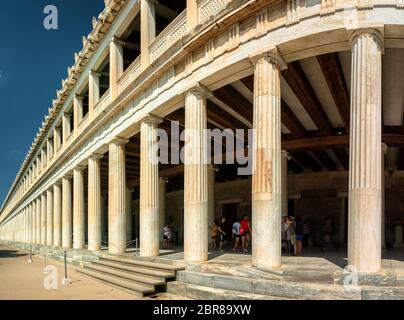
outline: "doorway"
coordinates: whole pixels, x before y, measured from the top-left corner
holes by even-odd
[[[222,216],[226,218],[225,228],[224,232],[225,231],[228,237],[231,237],[232,233],[232,226],[233,224],[239,216],[239,210],[240,204],[238,203],[226,203],[222,204]]]

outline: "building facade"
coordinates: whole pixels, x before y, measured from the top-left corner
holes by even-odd
[[[174,225],[178,242],[184,245],[185,262],[202,262],[208,259],[208,226],[214,219],[224,215],[231,219],[244,214],[250,215],[252,223],[252,265],[259,268],[278,268],[281,264],[281,218],[289,214],[304,215],[313,221],[314,241],[319,238],[325,217],[333,220],[335,241],[348,244],[348,263],[364,273],[380,272],[382,247],[391,244],[402,245],[404,156],[403,102],[404,98],[404,3],[400,0],[280,0],[189,0],[185,1],[107,0],[105,9],[93,22],[93,31],[83,39],[83,49],[78,53],[35,139],[0,211],[0,240],[76,249],[100,250],[105,241],[111,254],[125,253],[129,241],[139,237],[140,255],[150,257],[159,255],[162,228],[167,221]],[[251,144],[246,137],[241,137],[251,155],[254,169],[251,175],[240,176],[237,171],[241,163],[208,163],[204,157],[208,145],[203,133],[205,129],[255,130]],[[149,151],[158,140],[157,129],[164,129],[171,141],[176,140],[174,122],[182,129],[191,129],[199,134],[189,136],[178,145],[169,143],[169,163],[157,163]],[[174,164],[173,157],[183,145],[195,152],[185,153],[185,163]]]

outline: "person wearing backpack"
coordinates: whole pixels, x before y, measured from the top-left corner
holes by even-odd
[[[304,229],[304,223],[300,216],[297,216],[296,219],[295,232],[296,236],[295,255],[297,256],[301,255],[302,251],[302,245]]]
[[[235,246],[234,244],[233,252],[238,252],[240,248],[240,237],[241,239],[240,230],[240,220],[238,217],[234,223],[233,222],[232,229],[232,236],[235,241]]]

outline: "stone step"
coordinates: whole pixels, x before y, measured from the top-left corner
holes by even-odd
[[[136,282],[129,280],[119,278],[103,273],[96,271],[91,270],[84,268],[80,268],[75,271],[80,274],[100,281],[112,286],[130,293],[141,297],[150,295],[155,294],[155,290],[154,290],[153,286],[142,285]]]
[[[119,263],[133,266],[137,266],[155,269],[158,269],[166,271],[177,271],[184,270],[184,267],[170,264],[145,261],[138,260],[134,259],[123,258],[105,255],[101,257],[100,258],[101,261],[107,261]]]
[[[404,288],[400,288],[396,287],[392,288],[380,287],[363,287],[361,288],[362,300],[404,300]]]
[[[135,281],[141,284],[152,286],[153,288],[157,286],[162,286],[166,284],[165,279],[161,278],[154,277],[149,277],[144,275],[126,271],[120,271],[116,269],[112,268],[105,267],[99,266],[93,264],[89,264],[84,267],[87,269],[92,270],[100,272],[121,278]]]
[[[160,277],[158,278],[169,279],[175,278],[176,274],[175,271],[169,271],[159,270],[148,268],[133,265],[133,266],[125,264],[113,262],[109,262],[101,260],[102,261],[96,261],[92,262],[93,264],[102,266],[107,267],[115,268],[115,269],[132,272],[140,274],[147,276]]]
[[[233,291],[257,294],[290,299],[304,299],[308,300],[313,299],[319,299],[323,300],[330,299],[342,299],[357,300],[361,299],[361,291],[357,288],[350,288],[347,290],[342,286],[330,284],[316,283],[307,283],[286,281],[259,279],[231,276],[200,272],[180,271],[177,274],[177,281],[181,281],[188,284],[199,285]]]
[[[263,295],[243,292],[231,290],[227,290],[218,288],[214,288],[200,285],[191,284],[178,281],[174,281],[167,284],[167,293],[196,300],[288,300],[284,298],[272,297],[267,295]]]

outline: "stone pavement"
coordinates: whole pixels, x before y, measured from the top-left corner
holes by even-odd
[[[139,299],[125,292],[110,287],[106,285],[85,277],[81,276],[75,272],[76,268],[68,264],[68,276],[71,280],[71,284],[64,286],[62,282],[64,271],[63,263],[53,260],[46,261],[48,265],[52,265],[56,267],[58,272],[58,289],[54,290],[46,290],[44,287],[44,280],[48,275],[43,273],[44,269],[44,258],[37,255],[33,257],[33,264],[28,263],[29,256],[27,252],[17,250],[0,244],[0,300],[132,300]]]

